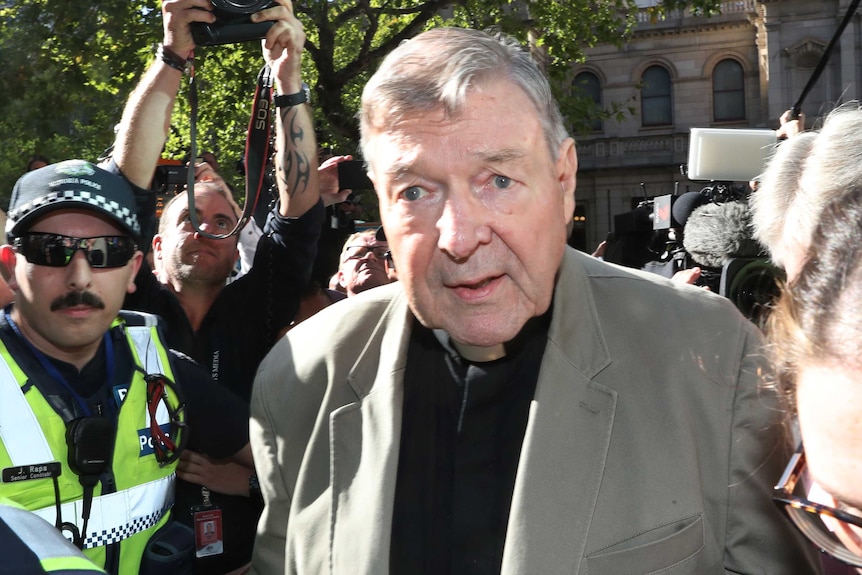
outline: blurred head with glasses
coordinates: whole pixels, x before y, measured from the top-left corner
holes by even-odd
[[[350,297],[369,289],[390,283],[390,279],[387,273],[386,261],[390,257],[388,243],[377,238],[375,229],[371,229],[355,233],[348,237],[342,249],[337,277],[338,286]]]
[[[122,178],[85,161],[71,159],[26,173],[14,186],[7,216],[7,244],[0,247],[0,268],[15,296],[9,315],[25,338],[43,353],[81,368],[98,350],[104,334],[117,316],[126,294],[135,290],[134,279],[144,257],[138,247],[140,230],[136,215],[136,204],[131,188]]]
[[[811,247],[797,276],[792,279],[770,317],[768,331],[778,384],[788,401],[789,413],[798,417],[801,446],[775,487],[774,498],[800,530],[815,544],[831,555],[862,570],[862,187],[846,193],[825,208],[810,243]]]

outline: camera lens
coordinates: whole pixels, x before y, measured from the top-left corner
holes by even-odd
[[[782,271],[771,264],[766,259],[761,258],[733,260],[726,266],[722,280],[721,294],[729,298],[745,316],[756,324],[762,326],[773,303],[780,293],[780,280],[784,278]]]
[[[271,0],[210,0],[214,9],[236,14],[251,14],[268,7],[272,5]]]

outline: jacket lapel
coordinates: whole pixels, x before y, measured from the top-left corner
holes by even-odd
[[[534,400],[531,407],[515,485],[504,552],[502,574],[507,575],[530,573],[576,573],[578,569],[575,559],[583,555],[610,442],[617,396],[616,392],[590,380],[611,362],[594,308],[585,270],[566,253],[557,286],[552,323]]]
[[[332,527],[331,556],[332,574],[388,573],[392,517],[397,471],[403,399],[403,379],[409,335],[410,317],[404,297],[396,297],[381,319],[377,329],[358,359],[347,380],[360,399],[334,412],[330,419],[330,440],[332,500]]]

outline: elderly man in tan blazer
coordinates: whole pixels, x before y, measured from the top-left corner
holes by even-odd
[[[389,55],[364,89],[361,114],[362,146],[400,281],[329,307],[296,328],[272,350],[258,371],[252,405],[252,445],[266,503],[255,546],[254,572],[264,574],[633,574],[818,573],[818,560],[770,502],[771,485],[780,475],[786,452],[774,395],[759,385],[761,335],[725,298],[601,262],[566,247],[566,227],[574,211],[576,154],[544,76],[525,51],[512,40],[466,29],[435,29],[406,42]]]

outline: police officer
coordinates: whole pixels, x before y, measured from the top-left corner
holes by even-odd
[[[231,457],[250,467],[246,414],[237,398],[210,384],[198,365],[166,349],[156,316],[119,311],[125,295],[134,289],[134,279],[143,257],[136,243],[140,232],[132,191],[122,178],[81,160],[73,160],[47,166],[22,176],[13,189],[6,228],[8,244],[0,246],[0,267],[16,297],[0,316],[0,496],[7,497],[58,527],[92,560],[111,574],[147,572],[147,558],[157,558],[161,572],[175,572],[191,564],[193,537],[169,521],[174,492],[176,462],[193,428],[198,431],[196,448],[215,458]],[[151,547],[165,538],[170,542],[159,549],[176,549],[173,565]],[[193,410],[199,399],[206,398],[207,409]]]

